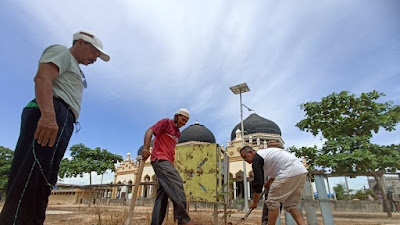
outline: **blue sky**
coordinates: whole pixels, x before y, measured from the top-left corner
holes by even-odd
[[[160,119],[173,116],[176,110],[182,107],[190,109],[191,115],[188,126],[197,120],[213,132],[218,143],[225,145],[234,126],[240,121],[239,98],[230,91],[229,87],[246,81],[251,90],[243,95],[243,102],[261,116],[276,122],[281,129],[286,147],[321,144],[320,139],[298,129],[295,124],[305,117],[299,105],[309,101],[317,101],[333,92],[346,90],[356,94],[376,90],[386,94],[382,101],[392,100],[398,106],[400,101],[400,2],[395,0],[347,1],[220,1],[212,0],[190,1],[107,1],[45,1],[2,0],[0,4],[0,45],[2,52],[0,60],[1,68],[0,94],[2,98],[0,145],[14,150],[19,132],[21,110],[34,96],[34,85],[33,80],[41,53],[50,44],[61,44],[71,47],[73,34],[79,30],[89,30],[98,35],[112,60],[106,63],[99,59],[93,66],[80,66],[86,75],[88,87],[84,92],[80,121],[81,130],[72,136],[70,146],[80,143],[92,148],[99,147],[123,156],[130,152],[135,158],[137,149],[142,145],[145,131]],[[400,140],[400,125],[397,130],[390,133],[380,130],[373,140],[377,144],[398,144]],[[367,186],[366,178],[349,179],[350,188],[358,189]],[[65,182],[88,183],[87,179],[72,179]],[[113,174],[105,174],[104,182],[113,181]],[[344,183],[344,178],[338,178],[331,182]],[[243,117],[250,116],[246,110]],[[96,176],[95,181],[100,182],[100,178]]]

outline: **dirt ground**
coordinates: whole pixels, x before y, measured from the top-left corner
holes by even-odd
[[[47,217],[45,225],[91,225],[95,224],[110,225],[119,225],[124,223],[129,207],[127,206],[96,206],[88,208],[87,205],[70,205],[66,206],[56,205],[49,205],[47,212]],[[335,225],[383,225],[400,224],[400,213],[394,213],[392,218],[388,218],[386,213],[371,213],[349,212],[335,212],[333,213]],[[214,224],[213,209],[190,209],[190,217],[199,224],[210,225]],[[135,212],[133,222],[132,224],[141,225],[150,224],[152,208],[148,207],[135,207]],[[259,208],[258,210],[254,210],[247,220],[243,224],[247,225],[254,224],[260,224],[261,216],[261,211]],[[245,212],[239,212],[235,209],[232,215],[228,217],[228,221],[235,225],[245,214]],[[163,224],[170,225],[174,224],[172,220],[172,209],[170,209],[167,222]],[[323,224],[322,218],[320,212],[317,212],[318,224]],[[222,214],[220,214],[219,224],[224,224],[222,220]],[[282,224],[284,224],[284,217],[281,216]]]
[[[119,225],[124,224],[129,208],[128,206],[93,206],[89,208],[87,205],[49,205],[46,214],[46,218],[45,225]],[[333,212],[335,225],[391,225],[400,224],[400,213],[394,213],[392,218],[388,218],[386,213],[378,213],[342,212]],[[208,225],[214,225],[213,209],[190,209],[190,217],[199,224]],[[148,207],[140,207],[136,206],[132,224],[137,225],[143,225],[150,224],[152,208]],[[260,224],[261,216],[261,209],[253,210],[253,212],[243,224],[246,225]],[[235,209],[227,220],[233,224],[233,225],[238,223],[245,214],[245,212],[239,212]],[[164,225],[174,225],[173,218],[172,209],[170,209],[167,220],[164,223]],[[322,225],[323,223],[320,212],[317,212],[318,224]],[[219,224],[224,224],[222,218],[222,212],[219,215]],[[281,216],[282,225],[284,225],[284,216]]]

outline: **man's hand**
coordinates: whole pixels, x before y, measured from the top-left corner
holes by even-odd
[[[143,149],[142,153],[143,161],[146,161],[147,159],[150,155],[150,150],[148,149]]]
[[[48,144],[50,148],[53,146],[57,137],[58,127],[56,119],[56,114],[54,108],[53,101],[53,97],[52,82],[58,77],[59,69],[55,64],[51,63],[40,63],[39,66],[38,71],[34,79],[35,83],[35,94],[37,103],[41,112],[41,116],[38,122],[34,137],[40,145],[45,146]]]
[[[249,207],[249,208],[254,209],[258,208],[257,207],[257,202],[255,202],[253,201]]]
[[[40,145],[45,146],[48,144],[50,148],[51,147],[53,146],[56,140],[58,131],[58,126],[57,124],[55,115],[51,116],[46,116],[42,115],[39,120],[37,126],[37,128],[35,132],[34,137]]]

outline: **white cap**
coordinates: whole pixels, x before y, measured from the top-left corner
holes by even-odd
[[[188,117],[186,118],[190,118],[190,115],[188,110],[183,108],[179,109],[175,114],[176,115],[182,115]]]
[[[79,31],[73,35],[73,41],[81,39],[91,44],[97,49],[101,52],[100,57],[103,61],[107,61],[106,62],[110,60],[110,56],[106,53],[105,53],[103,49],[103,45],[101,41],[95,35],[88,31]]]

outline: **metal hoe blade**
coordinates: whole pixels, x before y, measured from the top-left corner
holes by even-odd
[[[242,223],[246,220],[253,210],[253,208],[252,208],[250,209],[249,209],[245,216],[241,218],[239,222]],[[259,200],[258,198],[258,202],[264,195],[267,191],[269,189],[264,188],[263,192],[261,194]]]

